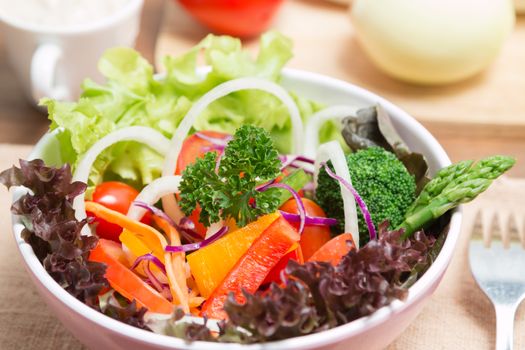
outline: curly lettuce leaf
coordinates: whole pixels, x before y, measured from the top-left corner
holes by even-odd
[[[422,267],[427,266],[432,258],[432,250],[436,241],[434,236],[421,231],[404,241],[400,240],[403,230],[388,231],[388,221],[379,225],[379,238],[368,243],[359,250],[350,250],[335,267],[327,262],[306,262],[302,265],[290,259],[283,275],[284,282],[280,284],[272,283],[267,290],[251,294],[244,291],[245,303],[238,303],[231,293],[223,307],[229,318],[219,323],[220,332],[215,338],[205,324],[182,320],[182,314],[178,310],[171,318],[159,320],[150,319],[148,326],[156,333],[172,335],[190,341],[202,340],[229,343],[260,343],[285,339],[321,332],[369,315],[396,300],[404,300],[408,294],[407,280],[413,272],[416,278],[424,273]]]
[[[21,234],[22,238],[31,245],[36,255],[46,270],[56,282],[72,295],[92,308],[99,309],[98,295],[101,290],[109,286],[104,276],[106,269],[106,265],[98,262],[88,261],[89,252],[97,245],[98,237],[81,235],[81,229],[87,223],[87,219],[80,221],[76,220],[72,204],[74,198],[85,190],[86,184],[79,182],[72,182],[72,176],[69,165],[65,165],[60,168],[47,167],[42,160],[37,159],[29,161],[20,160],[20,167],[13,167],[0,173],[0,183],[9,188],[16,186],[23,186],[31,190],[13,203],[11,210],[12,214],[19,216],[25,227]]]

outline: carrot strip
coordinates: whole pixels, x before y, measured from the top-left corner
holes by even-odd
[[[163,252],[167,244],[166,238],[162,234],[152,227],[131,219],[120,213],[109,209],[97,203],[86,201],[86,209],[94,215],[107,221],[118,225],[131,232],[143,242],[148,247],[152,250],[154,255],[159,257],[165,264],[171,291],[174,303],[181,306],[185,312],[189,312],[187,296],[187,287],[185,282],[184,263],[184,257],[175,257],[169,253]],[[177,239],[178,233],[171,232],[173,239]],[[177,275],[181,275],[183,283],[178,282]],[[170,225],[166,225],[165,228],[169,232]],[[173,266],[181,266],[174,270]],[[182,271],[178,274],[176,270]]]
[[[86,209],[94,215],[111,223],[116,224],[132,232],[141,238],[146,242],[155,242],[155,239],[159,241],[163,250],[167,244],[166,238],[159,232],[152,227],[135,220],[129,218],[125,215],[116,211],[109,209],[104,206],[94,202],[86,201],[85,203]]]
[[[182,307],[183,311],[187,313],[190,311],[190,307],[188,299],[188,289],[186,281],[185,264],[185,253],[165,253],[166,268],[171,292],[173,297],[173,301]],[[154,221],[162,230],[168,234],[171,245],[180,245],[181,243],[180,236],[177,230],[164,220],[155,216],[153,216]]]
[[[107,265],[105,276],[112,288],[129,300],[135,300],[138,306],[147,308],[151,312],[166,314],[171,314],[173,311],[173,305],[157,291],[147,284],[137,275],[120,261],[125,261],[125,256],[119,244],[113,241],[103,239],[99,239],[97,246],[90,252],[89,260],[104,263]]]

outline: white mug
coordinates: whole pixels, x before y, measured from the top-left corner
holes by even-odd
[[[144,0],[130,0],[122,8],[108,16],[85,24],[68,27],[50,27],[21,22],[0,14],[0,23],[8,55],[9,63],[19,79],[24,91],[29,98],[36,103],[43,97],[48,97],[59,100],[74,100],[81,94],[81,84],[84,79],[89,78],[100,81],[101,77],[97,69],[97,63],[100,57],[106,49],[116,46],[133,46],[140,26],[140,15]]]

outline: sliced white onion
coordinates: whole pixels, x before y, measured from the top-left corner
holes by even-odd
[[[308,118],[308,121],[305,128],[305,155],[309,157],[314,157],[319,144],[319,130],[326,121],[337,119],[335,120],[340,120],[348,116],[356,115],[355,114],[358,108],[354,106],[344,105],[334,105],[317,112]]]
[[[179,187],[181,179],[181,176],[175,175],[165,176],[158,178],[143,188],[135,200],[136,201],[145,203],[149,205],[153,205],[160,200],[163,196],[174,194],[179,192]],[[138,221],[142,219],[147,210],[133,204],[129,209],[127,215],[130,218]],[[183,216],[181,212],[179,218],[173,218],[177,224]]]
[[[98,156],[106,149],[116,143],[123,141],[134,141],[142,143],[150,147],[162,155],[166,155],[169,149],[169,140],[159,132],[152,128],[140,126],[131,126],[113,132],[107,135],[95,143],[84,155],[82,159],[79,163],[73,177],[73,181],[79,181],[87,183],[91,169]],[[73,207],[75,211],[75,215],[78,220],[83,220],[86,216],[84,201],[86,197],[84,193],[74,198]]]
[[[321,163],[325,163],[331,160],[333,166],[336,174],[351,184],[351,179],[345,155],[338,141],[330,141],[319,146],[315,162],[314,183],[316,186]],[[345,223],[345,232],[351,234],[357,248],[359,248],[359,238],[358,223],[356,203],[352,193],[351,193],[340,183],[341,195],[343,200]]]
[[[208,239],[221,229],[224,225],[223,221],[221,219],[221,221],[214,223],[213,223],[208,227],[206,232],[205,239]]]
[[[257,78],[239,78],[224,83],[217,86],[205,94],[197,101],[193,105],[179,125],[172,138],[171,143],[164,165],[162,175],[165,176],[174,175],[177,162],[182,146],[183,142],[197,118],[211,103],[233,92],[252,89],[265,91],[277,97],[288,109],[292,124],[293,145],[293,154],[302,154],[304,140],[303,137],[303,125],[300,113],[295,103],[286,90],[279,85],[270,81]],[[162,198],[164,211],[173,219],[180,210],[174,197],[169,195]]]

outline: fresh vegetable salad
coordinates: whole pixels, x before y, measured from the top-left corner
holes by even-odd
[[[277,32],[264,34],[256,60],[243,51],[235,38],[210,36],[186,54],[165,59],[166,75],[156,80],[151,66],[135,51],[121,48],[108,51],[98,65],[108,82],[102,85],[86,80],[82,97],[75,103],[43,100],[52,121],[51,130],[60,143],[63,165],[55,169],[40,160],[24,161],[0,174],[0,181],[7,186],[26,186],[30,191],[13,204],[12,210],[26,226],[22,234],[51,276],[73,296],[106,315],[137,327],[190,340],[251,343],[282,339],[326,330],[362,317],[407,295],[407,290],[428,268],[444,243],[450,210],[473,199],[515,163],[512,158],[497,155],[477,162],[463,161],[440,170],[431,180],[424,157],[407,147],[380,104],[359,110],[353,106],[324,106],[296,95],[279,85],[280,70],[291,56],[291,42]],[[197,69],[197,61],[203,56],[208,69]]]

